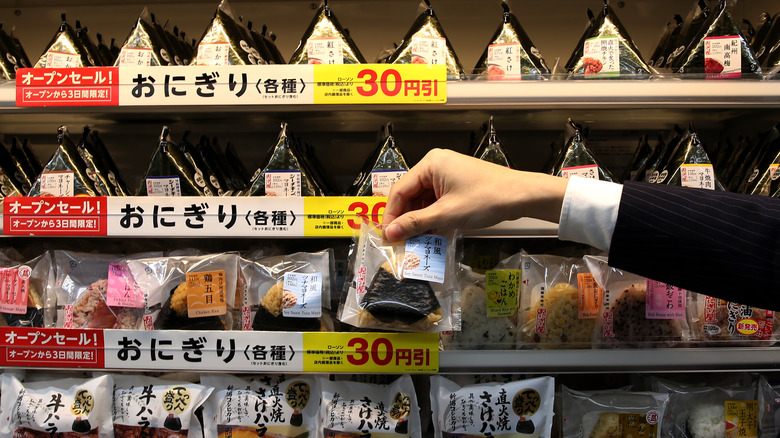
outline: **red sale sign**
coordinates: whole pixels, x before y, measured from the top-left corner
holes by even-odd
[[[99,330],[2,327],[0,331],[0,366],[7,367],[63,367],[104,368],[103,339],[103,332]]]
[[[103,236],[107,235],[106,197],[7,197],[3,203],[3,235],[45,235],[68,236]]]
[[[117,106],[119,102],[119,71],[117,67],[83,67],[79,68],[27,68],[18,70],[16,76],[16,106]]]

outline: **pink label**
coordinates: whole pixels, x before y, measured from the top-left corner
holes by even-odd
[[[684,319],[686,314],[685,310],[686,302],[686,290],[660,282],[648,279],[647,284],[646,307],[646,319]]]
[[[106,304],[110,306],[128,307],[135,308],[144,308],[144,293],[136,283],[127,265],[112,262],[109,266],[107,285],[107,293]]]
[[[614,322],[613,313],[609,311],[603,312],[603,338],[615,338],[614,331]]]
[[[250,331],[252,330],[251,323],[251,308],[248,306],[243,306],[242,309],[242,330],[245,331]]]
[[[154,330],[154,321],[152,315],[144,315],[143,320],[144,330],[148,331],[150,330]]]
[[[366,293],[366,276],[367,270],[365,266],[362,266],[358,269],[356,282],[357,284],[357,295],[361,295]]]
[[[13,314],[25,314],[27,311],[27,303],[29,288],[29,279],[31,275],[31,269],[27,266],[23,266],[19,268],[4,268],[0,269],[0,311]]]
[[[65,306],[64,315],[63,328],[73,328],[73,304],[69,304]]]
[[[547,314],[546,309],[542,308],[537,310],[536,323],[535,332],[538,334],[546,334],[546,320]]]
[[[576,175],[584,178],[595,179],[599,179],[598,165],[595,164],[591,165],[578,166],[565,168],[561,169],[561,176],[565,178],[569,178]]]

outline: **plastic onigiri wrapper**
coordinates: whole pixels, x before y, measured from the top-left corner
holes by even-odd
[[[396,144],[392,122],[383,126],[380,137],[380,142],[366,161],[361,172],[355,180],[347,193],[348,196],[388,196],[392,185],[406,173],[410,167],[403,153]]]
[[[30,260],[23,262],[4,258],[0,261],[2,280],[0,284],[0,294],[3,298],[3,304],[0,308],[0,326],[23,327],[41,327],[53,325],[52,309],[54,300],[49,292],[50,285],[54,285],[54,273],[51,255],[48,251]]]
[[[62,14],[62,22],[54,36],[36,63],[34,67],[39,68],[64,68],[87,67],[100,65],[99,61],[94,59],[90,53],[77,36],[76,31],[67,23],[65,14]]]
[[[66,126],[59,126],[58,131],[58,148],[43,170],[37,181],[30,190],[27,196],[51,196],[55,197],[76,196],[98,196],[99,193],[95,186],[94,176],[89,171],[76,146],[71,140]]]
[[[191,61],[191,65],[208,66],[239,65],[247,65],[268,64],[267,60],[262,58],[248,30],[241,23],[236,20],[233,12],[226,0],[221,0],[212,20],[198,44],[196,53]]]
[[[327,0],[324,0],[317,11],[313,20],[304,34],[298,46],[291,57],[289,64],[358,64],[367,62],[353,41],[347,34],[331,10]]]
[[[159,35],[151,20],[151,16],[147,8],[144,8],[120,50],[120,53],[114,63],[115,66],[164,66],[173,64],[172,54],[168,52],[168,48],[163,39],[163,36]]]
[[[561,153],[554,164],[551,173],[552,175],[564,177],[578,176],[606,181],[615,182],[616,180],[607,167],[602,164],[595,155],[589,145],[583,130],[582,126],[569,119],[567,125],[567,133],[572,132]]]

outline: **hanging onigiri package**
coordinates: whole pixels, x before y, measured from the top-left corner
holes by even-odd
[[[312,376],[296,376],[274,375],[260,376],[250,379],[232,375],[202,374],[201,384],[211,387],[214,392],[204,405],[203,418],[205,438],[250,438],[266,436],[271,437],[314,437],[318,428],[318,414],[320,407],[320,391],[318,386],[319,380]]]
[[[506,167],[515,168],[500,140],[496,132],[493,116],[490,116],[487,124],[487,128],[481,142],[477,146],[475,151],[472,155],[481,160],[491,162]]]
[[[328,1],[324,0],[315,14],[314,18],[301,39],[298,46],[291,57],[289,64],[359,64],[367,62],[353,41],[347,34],[328,5]]]
[[[462,386],[443,376],[434,375],[430,377],[431,383],[430,397],[434,421],[434,437],[439,438],[460,436],[481,437],[499,436],[509,438],[532,437],[545,438],[550,437],[553,423],[554,381],[553,377],[544,377],[501,383],[484,383]]]
[[[52,157],[46,165],[28,194],[28,196],[52,196],[56,197],[77,196],[95,196],[99,195],[93,181],[94,175],[89,172],[86,164],[80,155],[76,146],[71,140],[66,126],[59,126],[58,131],[58,147]]]
[[[0,322],[0,326],[25,327],[38,327],[51,326],[53,322],[46,314],[51,306],[51,298],[48,291],[54,280],[51,255],[48,251],[26,262],[7,260],[0,261]]]
[[[192,57],[191,65],[205,66],[248,65],[267,64],[267,61],[262,58],[249,32],[235,17],[236,16],[229,5],[227,0],[221,0],[215,12],[212,20],[198,44],[196,52]]]
[[[358,438],[367,434],[389,438],[396,437],[421,438],[421,433],[419,407],[412,378],[406,373],[388,385],[343,381],[331,381],[324,377],[317,377],[321,388],[322,398],[320,405],[320,424],[317,431],[317,438]]]
[[[616,180],[606,166],[604,166],[596,156],[588,144],[586,132],[580,124],[576,123],[569,119],[567,123],[565,135],[567,139],[563,148],[560,154],[555,161],[551,174],[557,176],[568,178],[575,175],[582,177],[606,181],[615,182]]]
[[[66,21],[66,14],[61,14],[62,22],[57,31],[36,63],[34,68],[64,68],[87,67],[101,65],[92,56],[84,46],[78,37],[75,30]]]
[[[410,166],[401,149],[397,146],[394,134],[393,124],[388,121],[382,128],[378,145],[364,164],[361,172],[347,191],[347,196],[388,196],[393,184],[409,171]]]
[[[90,379],[80,379],[72,378],[22,383],[15,376],[5,373],[2,377],[2,410],[5,421],[0,422],[0,435],[7,437],[77,436],[87,438],[114,437],[111,410],[113,396],[111,376],[107,375]]]
[[[146,7],[141,13],[124,43],[121,48],[119,55],[115,61],[113,66],[159,66],[174,65],[172,54],[168,52],[168,48],[161,35],[159,35],[155,27],[152,23],[151,15]]]
[[[113,392],[113,428],[115,437],[148,436],[163,436],[167,438],[203,438],[201,427],[195,413],[212,392],[214,388],[191,383],[160,379],[138,374],[121,375],[116,373],[112,378],[114,383]]]
[[[446,234],[423,234],[409,239],[404,242],[389,242],[382,239],[380,225],[367,220],[362,222],[359,236],[353,245],[347,282],[348,291],[344,298],[339,318],[343,322],[359,328],[365,328],[420,332],[438,332],[450,330],[459,325],[457,308],[458,304],[457,279],[456,235],[453,231]]]

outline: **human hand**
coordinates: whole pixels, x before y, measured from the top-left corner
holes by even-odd
[[[501,222],[526,216],[555,222],[559,220],[563,198],[568,183],[567,179],[540,173],[517,171],[449,150],[433,149],[392,187],[383,216],[384,237],[388,240],[397,242],[433,229],[470,229],[487,227]]]

